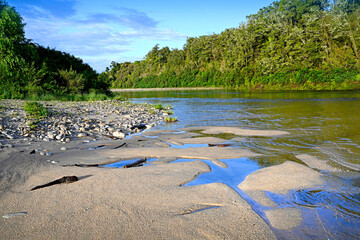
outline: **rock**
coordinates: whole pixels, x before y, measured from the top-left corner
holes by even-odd
[[[44,152],[40,152],[41,157],[42,156],[46,155],[46,153]]]
[[[114,132],[116,130],[114,128],[110,127],[107,129],[109,132]]]
[[[66,142],[70,142],[71,141],[70,138],[66,138],[65,140]]]
[[[67,151],[67,148],[65,147],[61,147],[60,150],[63,151]]]
[[[139,124],[134,126],[133,127],[132,125],[131,130],[137,129],[141,130],[146,129],[146,125],[144,124]]]
[[[125,138],[125,133],[119,132],[120,131],[115,131],[113,134],[114,137],[121,138],[121,139]]]
[[[47,136],[43,138],[43,141],[47,141],[46,142],[50,141],[49,136],[48,138]]]
[[[15,137],[14,136],[9,134],[5,134],[8,139],[14,139]]]
[[[52,140],[55,138],[54,134],[52,132],[48,132],[47,137]]]
[[[80,133],[76,136],[81,137],[86,137],[87,136],[86,133]]]
[[[61,140],[62,137],[64,137],[60,134],[56,136],[57,141],[58,140]]]

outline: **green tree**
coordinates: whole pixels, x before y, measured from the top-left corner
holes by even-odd
[[[83,74],[78,74],[74,69],[73,71],[72,67],[68,70],[59,70],[59,76],[63,79],[66,84],[66,88],[69,93],[74,94],[79,94],[83,92],[85,84],[85,80],[83,76]]]

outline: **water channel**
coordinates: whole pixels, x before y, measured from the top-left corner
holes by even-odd
[[[329,162],[334,167],[341,170],[334,172],[321,171],[326,180],[326,186],[318,189],[299,189],[286,196],[268,193],[270,197],[280,206],[289,206],[302,208],[304,219],[306,219],[301,227],[292,230],[292,233],[300,239],[360,239],[360,91],[331,92],[241,92],[221,90],[193,91],[126,92],[121,94],[132,102],[155,104],[159,103],[171,105],[179,122],[159,125],[155,129],[177,130],[184,127],[209,126],[234,126],[247,129],[266,130],[282,130],[289,131],[289,135],[273,137],[245,137],[244,141],[238,142],[238,146],[263,154],[263,157],[245,160],[244,164],[240,166],[234,162],[234,166],[228,174],[230,180],[227,184],[234,188],[250,173],[258,169],[291,161],[302,162],[294,156],[301,154],[307,154]],[[210,181],[204,174],[196,180],[188,184],[204,184]],[[279,238],[289,238],[289,234],[279,231],[277,234]],[[261,209],[249,200],[254,209],[261,215]],[[216,173],[216,167],[208,163],[214,173]],[[241,177],[236,178],[236,171],[241,171]],[[222,179],[215,179],[211,181],[227,182]],[[232,160],[226,160],[230,166]],[[240,168],[248,168],[248,172]],[[239,194],[246,198],[238,189]]]

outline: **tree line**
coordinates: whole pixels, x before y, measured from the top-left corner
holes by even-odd
[[[274,2],[270,5],[261,9],[255,14],[248,16],[246,22],[241,23],[239,27],[225,30],[221,33],[197,37],[188,37],[183,49],[170,49],[166,47],[160,48],[158,44],[151,49],[142,61],[118,63],[113,61],[103,74],[109,78],[113,88],[154,87],[181,87],[218,86],[245,89],[351,89],[360,88],[360,0],[281,0]]]
[[[25,38],[24,23],[22,18],[15,8],[9,6],[5,1],[0,0],[0,98],[22,98],[37,97],[46,94],[51,94],[56,96],[60,96],[66,94],[79,94],[91,92],[98,92],[107,93],[109,86],[106,76],[99,74],[81,59],[67,53],[39,45]]]

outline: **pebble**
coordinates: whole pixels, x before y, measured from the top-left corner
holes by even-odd
[[[65,151],[67,151],[67,148],[65,147],[61,147],[60,150]]]
[[[126,135],[140,131],[132,126],[146,125],[146,130],[164,119],[163,111],[157,111],[156,114],[149,113],[150,106],[146,106],[122,102],[117,100],[85,102],[52,102],[49,104],[46,102],[41,102],[51,114],[47,118],[42,120],[35,124],[36,128],[30,129],[28,122],[34,122],[27,117],[23,108],[26,101],[20,100],[2,100],[2,112],[0,128],[0,140],[7,139],[11,140],[16,139],[24,139],[25,136],[28,141],[42,140],[47,142],[52,141],[69,141],[73,137],[83,137],[90,136],[98,138],[110,135],[123,139]],[[86,117],[83,112],[97,113]],[[13,117],[14,112],[17,116]]]

